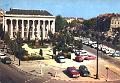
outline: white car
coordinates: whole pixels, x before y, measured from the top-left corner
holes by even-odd
[[[93,46],[91,45],[98,43],[96,41],[92,41],[90,40],[89,42],[89,46]]]
[[[84,41],[84,44],[87,45],[90,43],[88,41]]]
[[[97,44],[95,43],[91,45],[91,47],[96,48],[97,48]]]
[[[106,53],[108,48],[107,46],[103,45],[102,48],[102,52]]]
[[[120,57],[120,51],[116,51],[110,56],[115,57]]]
[[[6,54],[0,53],[0,59],[4,59],[6,56],[7,58]]]

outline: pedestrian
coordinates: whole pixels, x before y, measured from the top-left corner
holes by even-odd
[[[39,53],[42,57],[43,56],[43,52],[41,48]]]

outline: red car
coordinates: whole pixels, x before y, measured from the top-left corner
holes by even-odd
[[[79,77],[80,75],[80,74],[75,67],[68,67],[67,70],[70,75],[74,78],[75,77]]]
[[[83,62],[84,60],[84,56],[76,56],[75,59],[75,61],[79,62]]]
[[[86,60],[92,60],[96,59],[96,56],[94,55],[89,55],[84,58]]]

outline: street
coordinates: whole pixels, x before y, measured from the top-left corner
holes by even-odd
[[[99,62],[98,66],[99,65],[98,69],[99,67],[99,73],[106,77],[106,81],[107,79],[110,80],[108,79],[113,80],[113,79],[116,80],[120,80],[120,76],[119,72],[116,71],[120,68],[120,66],[119,62],[118,62],[111,58],[109,58],[106,60],[105,60],[102,58],[99,57],[103,57],[104,55],[100,50],[99,52],[99,56],[98,54],[99,58]],[[92,48],[89,47],[84,45],[84,49],[85,49],[89,52],[94,53],[92,54],[97,55],[96,49]],[[92,64],[91,63],[91,68],[92,66],[95,70],[96,68],[96,63]],[[107,75],[107,71],[106,67],[110,68],[108,70],[108,77]]]
[[[42,83],[47,80],[49,80],[49,78],[45,77],[47,78],[43,77],[37,77],[32,75],[19,70],[19,69],[16,68],[12,65],[8,65],[0,63],[0,83]]]

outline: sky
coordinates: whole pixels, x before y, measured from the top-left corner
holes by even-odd
[[[38,10],[46,10],[55,16],[60,15],[64,17],[78,17],[82,18],[87,19],[98,16],[99,14],[112,13],[120,13],[120,0],[0,0],[0,8],[6,11],[7,11],[11,8],[23,9]]]

